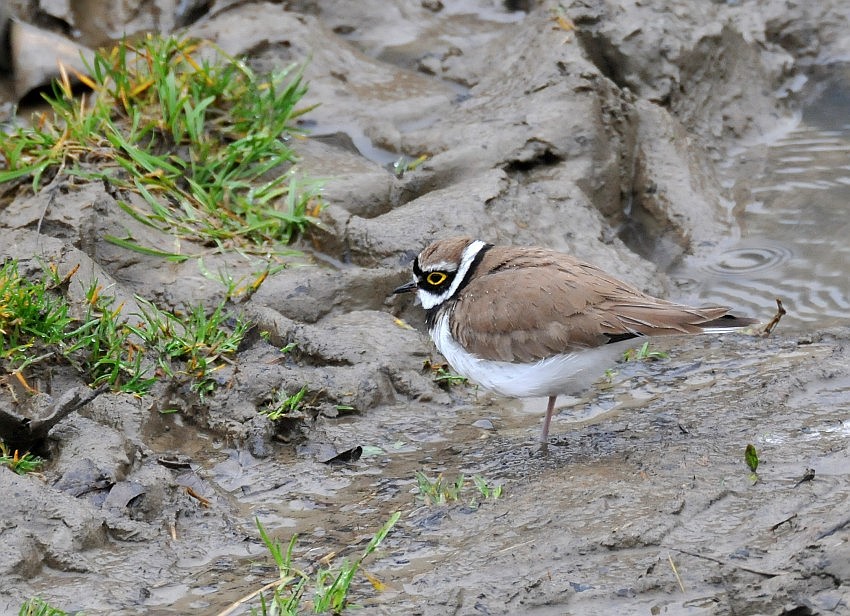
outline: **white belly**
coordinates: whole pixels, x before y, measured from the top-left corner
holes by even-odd
[[[475,356],[464,350],[451,335],[446,314],[439,318],[430,333],[435,345],[456,372],[470,379],[485,388],[509,397],[529,397],[556,396],[562,394],[577,394],[588,388],[603,375],[605,370],[614,364],[626,349],[633,345],[635,341],[625,341],[572,353],[555,355],[531,364],[516,363],[483,359]]]

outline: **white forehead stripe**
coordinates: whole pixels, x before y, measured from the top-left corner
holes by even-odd
[[[464,251],[454,279],[449,289],[439,295],[435,295],[421,288],[418,293],[421,302],[424,309],[428,310],[452,297],[463,283],[472,264],[478,254],[486,245],[485,241],[477,240],[469,245]],[[448,263],[443,271],[451,271]]]
[[[428,266],[427,269],[423,269],[423,271],[430,272],[436,271],[440,271],[451,272],[456,270],[458,264],[442,261]]]

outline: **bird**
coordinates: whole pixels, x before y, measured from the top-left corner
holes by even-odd
[[[413,280],[394,289],[394,295],[415,291],[425,312],[425,324],[437,349],[457,373],[498,394],[512,398],[549,397],[540,437],[541,446],[546,447],[557,396],[585,392],[638,338],[681,334],[726,333],[758,323],[756,319],[729,314],[731,309],[724,306],[694,307],[653,297],[620,280],[596,266],[565,253],[541,247],[493,245],[482,240],[464,236],[436,240],[421,251],[412,263]]]

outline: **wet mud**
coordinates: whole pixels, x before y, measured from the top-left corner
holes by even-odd
[[[13,32],[24,42],[30,25],[90,48],[132,32],[182,27],[265,71],[307,59],[308,104],[322,103],[303,119],[311,136],[299,144],[301,173],[325,179],[322,226],[295,244],[303,252],[239,308],[269,339],[254,334],[217,378],[222,386],[205,399],[163,386],[144,398],[104,392],[87,399],[77,374],[59,368],[37,383],[41,395],[23,407],[9,385],[0,391],[0,422],[42,422],[34,443],[48,461],[42,477],[0,472],[1,522],[0,613],[15,614],[25,598],[38,594],[63,609],[91,614],[215,614],[278,575],[256,532],[255,518],[283,542],[298,532],[296,560],[308,568],[330,552],[354,556],[394,510],[404,515],[365,568],[387,586],[380,593],[362,576],[352,586],[352,600],[371,614],[842,614],[850,610],[849,334],[830,303],[830,321],[818,321],[812,309],[767,339],[751,335],[663,340],[668,359],[623,365],[581,399],[563,401],[547,456],[535,444],[545,402],[505,400],[464,384],[437,384],[426,364],[440,361],[425,333],[421,309],[390,291],[409,278],[409,262],[432,238],[462,233],[497,242],[539,244],[573,253],[650,292],[685,300],[701,294],[691,282],[725,251],[739,250],[746,207],[760,187],[746,180],[753,167],[728,162],[758,155],[799,119],[809,80],[850,52],[847,9],[839,1],[790,6],[785,3],[527,3],[515,10],[490,2],[318,2],[159,3],[149,14],[97,9],[109,18],[80,19],[98,1],[12,6],[21,18]],[[91,279],[111,289],[132,314],[135,294],[171,307],[219,301],[224,290],[204,275],[196,260],[174,263],[127,251],[101,238],[129,233],[156,246],[170,240],[127,216],[101,184],[57,182],[35,195],[5,196],[0,204],[0,254],[37,273],[39,259],[55,263],[62,273],[81,266],[68,297],[79,304]],[[429,507],[416,497],[416,471],[481,477],[505,487],[499,500]],[[258,414],[276,390],[296,391],[306,384],[308,405],[282,429]],[[772,316],[775,292],[737,279],[748,293],[725,292],[765,322]],[[13,48],[7,91],[14,101],[41,73],[24,76],[20,54],[45,52],[49,45]],[[225,266],[236,279],[255,265],[236,254],[205,256],[207,270]],[[427,162],[398,178],[391,162],[424,155]],[[762,463],[753,477],[743,459],[748,443],[757,446]],[[359,460],[329,464],[338,453],[363,447]],[[689,266],[670,279],[668,266]]]

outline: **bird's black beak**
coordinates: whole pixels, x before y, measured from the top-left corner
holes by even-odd
[[[412,281],[400,286],[393,291],[393,294],[397,294],[409,292],[417,290],[417,285],[415,281]]]

